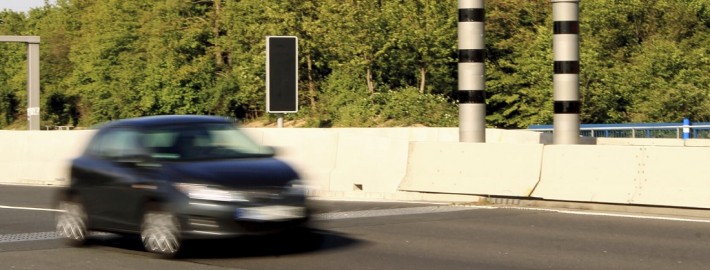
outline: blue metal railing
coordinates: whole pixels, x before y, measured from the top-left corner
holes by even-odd
[[[667,138],[688,139],[692,138],[699,139],[710,139],[710,122],[691,123],[685,119],[683,123],[649,123],[627,124],[582,124],[580,128],[580,135],[590,137],[604,137],[627,138]],[[553,125],[530,125],[527,130],[533,130],[551,133],[553,130]]]

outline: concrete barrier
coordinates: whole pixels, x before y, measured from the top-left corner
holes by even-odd
[[[551,200],[647,205],[704,208],[710,208],[710,196],[706,193],[710,188],[710,166],[706,165],[710,157],[710,147],[637,146],[555,146],[545,146],[540,183],[531,196]]]
[[[710,139],[688,139],[690,140],[685,140],[684,143],[685,146],[694,147],[710,147]]]
[[[646,147],[639,157],[643,169],[639,171],[638,179],[642,188],[638,189],[631,201],[636,204],[665,205],[684,207],[710,208],[710,165],[710,148],[706,147]]]
[[[613,145],[636,146],[674,146],[678,147],[682,146],[697,147],[710,147],[710,139],[687,139],[689,140],[667,138],[663,139],[651,138],[596,138],[596,145]]]
[[[400,186],[400,190],[427,192],[525,197],[529,196],[538,182],[543,150],[543,144],[505,144],[443,143],[418,142],[410,144],[409,160],[406,176]]]
[[[366,128],[298,129],[256,128],[244,129],[253,138],[263,144],[278,147],[280,158],[295,166],[302,174],[312,188],[337,194],[364,192],[365,193],[395,193],[406,169],[407,146],[410,141],[458,141],[458,129],[452,128],[386,128],[380,129]]]
[[[639,157],[642,147],[628,146],[599,146],[577,145],[547,145],[544,149],[540,178],[540,182],[531,196],[551,200],[616,203],[629,204],[632,197],[640,187],[641,183],[638,178],[638,171],[643,168],[639,163]]]
[[[367,193],[390,194],[400,191],[400,182],[408,172],[409,142],[445,142],[457,144],[458,140],[458,128],[340,128],[329,130],[337,135],[338,141],[334,167],[330,176],[330,184],[327,191],[343,194],[362,192]],[[489,141],[526,143],[532,145],[539,145],[540,138],[539,134],[532,132],[489,129],[486,134]]]
[[[457,129],[447,128],[388,128],[384,129],[356,128],[313,129],[307,128],[294,129],[290,128],[244,128],[245,132],[259,143],[276,147],[280,158],[294,166],[300,171],[303,177],[313,189],[324,191],[341,192],[361,191],[368,192],[391,193],[397,191],[397,186],[404,173],[406,166],[407,143],[411,140],[457,140]]]
[[[2,145],[0,157],[0,183],[15,184],[48,185],[63,185],[67,183],[68,177],[68,160],[80,154],[93,131],[0,131],[0,141]]]
[[[339,129],[338,154],[335,161],[336,165],[332,174],[330,191],[343,191],[386,192],[391,193],[397,191],[397,186],[403,177],[406,169],[407,159],[407,145],[410,139],[410,129],[389,129],[385,132],[374,132],[368,129]]]
[[[705,194],[710,188],[710,166],[704,165],[710,158],[710,140],[684,140],[671,139],[638,141],[599,139],[599,145],[543,145],[544,138],[540,133],[524,131],[487,130],[485,144],[458,143],[458,128],[337,128],[333,129],[249,128],[243,130],[260,143],[277,147],[281,158],[296,167],[313,190],[315,195],[375,199],[427,199],[423,194],[456,194],[461,200],[471,199],[463,194],[542,198],[547,200],[710,208],[710,197]],[[79,154],[94,131],[0,131],[0,184],[63,185],[67,183],[67,161]]]
[[[636,146],[685,146],[685,141],[681,139],[670,139],[648,138],[596,138],[596,145],[613,145]]]
[[[330,129],[302,128],[243,128],[245,132],[259,143],[276,147],[279,153],[278,157],[295,166],[316,194],[335,196],[382,199],[395,198],[410,199],[425,198],[421,195],[399,191],[399,184],[406,174],[410,142],[443,142],[456,143],[458,139],[458,128],[334,128]],[[0,178],[0,183],[46,185],[66,185],[66,162],[79,154],[87,140],[94,131],[43,131],[39,132],[17,131],[1,131],[0,136]],[[536,132],[488,129],[486,136],[491,143],[524,143],[534,145],[540,145],[540,134]],[[470,196],[457,196],[461,198],[470,198]]]
[[[279,158],[294,166],[312,189],[323,190],[328,190],[330,187],[330,175],[335,167],[336,154],[338,153],[338,134],[324,129],[293,129],[253,128],[243,129],[247,134],[261,144],[275,147]]]

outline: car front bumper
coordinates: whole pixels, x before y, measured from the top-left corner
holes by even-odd
[[[208,201],[191,200],[175,211],[180,222],[182,237],[186,239],[219,238],[247,235],[256,235],[277,233],[306,226],[309,220],[310,210],[304,203],[297,203],[286,201],[278,201],[267,204],[239,204]]]

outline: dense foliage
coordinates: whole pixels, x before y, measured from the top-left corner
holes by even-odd
[[[298,36],[300,51],[299,113],[288,115],[286,119],[300,119],[308,126],[455,126],[459,123],[456,102],[457,0],[273,0],[58,0],[53,4],[24,13],[0,10],[0,35],[37,35],[41,37],[42,125],[91,125],[108,120],[143,115],[170,114],[209,114],[235,116],[245,121],[270,119],[265,112],[265,37],[272,35]],[[678,121],[686,116],[695,121],[710,121],[710,0],[584,0],[580,2],[582,72],[579,84],[583,102],[582,119],[584,123],[604,123]],[[486,0],[487,88],[487,125],[505,128],[520,128],[532,124],[552,123],[552,34],[551,5],[549,0]],[[0,128],[25,122],[26,92],[26,52],[22,44],[0,43]]]

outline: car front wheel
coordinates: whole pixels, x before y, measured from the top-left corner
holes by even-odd
[[[60,212],[57,217],[57,233],[67,241],[70,245],[77,246],[85,245],[87,238],[86,213],[82,204],[76,200],[64,200],[59,203],[59,208]]]
[[[149,210],[144,214],[141,229],[141,239],[146,250],[157,254],[167,258],[175,258],[181,249],[181,242],[179,234],[179,225],[176,217],[169,212],[156,210]]]

